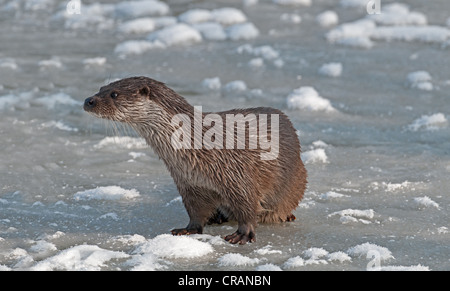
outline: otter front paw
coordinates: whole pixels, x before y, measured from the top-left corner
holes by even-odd
[[[242,245],[247,243],[248,242],[254,242],[256,241],[255,234],[254,232],[250,232],[247,234],[239,233],[241,232],[237,231],[236,232],[232,234],[225,237],[225,240],[233,244],[234,244],[238,243]]]
[[[191,229],[184,228],[180,229],[175,229],[171,230],[172,235],[176,235],[179,236],[184,235],[197,234],[201,234],[202,232],[197,229]]]

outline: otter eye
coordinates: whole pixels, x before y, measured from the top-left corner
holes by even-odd
[[[114,99],[118,97],[118,94],[116,92],[112,92],[110,95],[110,97]]]

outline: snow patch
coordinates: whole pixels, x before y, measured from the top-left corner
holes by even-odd
[[[332,77],[337,77],[341,76],[343,67],[341,63],[333,62],[332,63],[328,63],[321,66],[318,72],[322,75]]]
[[[298,109],[310,111],[319,111],[332,112],[336,111],[329,100],[319,96],[319,93],[312,87],[307,86],[296,89],[288,95],[286,99],[287,105],[289,109]]]
[[[373,209],[362,210],[354,209],[346,209],[340,211],[334,212],[328,215],[327,217],[337,216],[336,215],[340,216],[340,222],[343,224],[358,222],[365,224],[370,224],[372,223],[371,219],[373,219],[375,213]]]
[[[124,199],[128,200],[136,198],[140,196],[139,192],[135,189],[128,190],[118,186],[107,186],[105,187],[98,187],[94,189],[91,189],[75,193],[73,199],[78,201],[83,200],[117,200]]]
[[[73,271],[97,271],[102,269],[102,267],[106,267],[107,262],[113,259],[122,259],[130,256],[122,252],[106,250],[94,245],[78,245],[65,250],[57,254],[38,263],[31,268],[31,270],[36,271],[68,270]]]
[[[242,254],[233,253],[229,253],[224,255],[218,259],[218,264],[221,266],[249,266],[254,265],[260,262],[261,261],[257,258],[250,258],[246,256],[240,255]]]
[[[418,206],[423,207],[433,207],[439,209],[440,209],[440,207],[438,203],[437,203],[427,196],[423,196],[425,197],[418,197],[414,198],[414,201]]]
[[[437,114],[428,115],[424,115],[418,119],[416,119],[413,123],[408,126],[408,129],[412,131],[417,131],[422,130],[433,131],[441,129],[447,127],[448,123],[448,121],[444,114],[440,113],[435,113]]]

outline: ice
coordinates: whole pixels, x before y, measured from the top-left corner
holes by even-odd
[[[83,200],[109,200],[128,199],[132,199],[140,196],[139,192],[135,189],[128,190],[118,186],[108,186],[104,187],[98,187],[93,189],[82,191],[75,193],[73,198],[78,201]]]
[[[246,270],[372,270],[403,271],[450,270],[449,228],[450,148],[449,106],[450,68],[446,63],[450,41],[449,1],[433,1],[426,5],[410,0],[381,2],[381,14],[367,15],[367,0],[275,1],[123,1],[81,1],[79,16],[66,8],[69,1],[43,0],[0,0],[0,74],[0,270]],[[302,144],[301,157],[308,171],[308,184],[304,199],[292,213],[298,218],[293,222],[277,224],[257,224],[255,244],[231,245],[222,238],[236,231],[236,222],[205,226],[204,234],[174,237],[169,230],[186,226],[189,218],[178,190],[164,164],[131,127],[90,116],[82,109],[84,100],[112,81],[141,74],[164,82],[194,105],[203,106],[205,112],[225,111],[234,108],[273,107],[283,111],[292,122]],[[173,33],[168,28],[182,28]]]

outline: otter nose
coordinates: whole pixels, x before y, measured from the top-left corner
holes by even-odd
[[[88,97],[90,98],[86,98],[84,104],[84,109],[86,110],[93,109],[91,108],[95,107],[96,103],[97,103],[95,98],[93,97]]]

